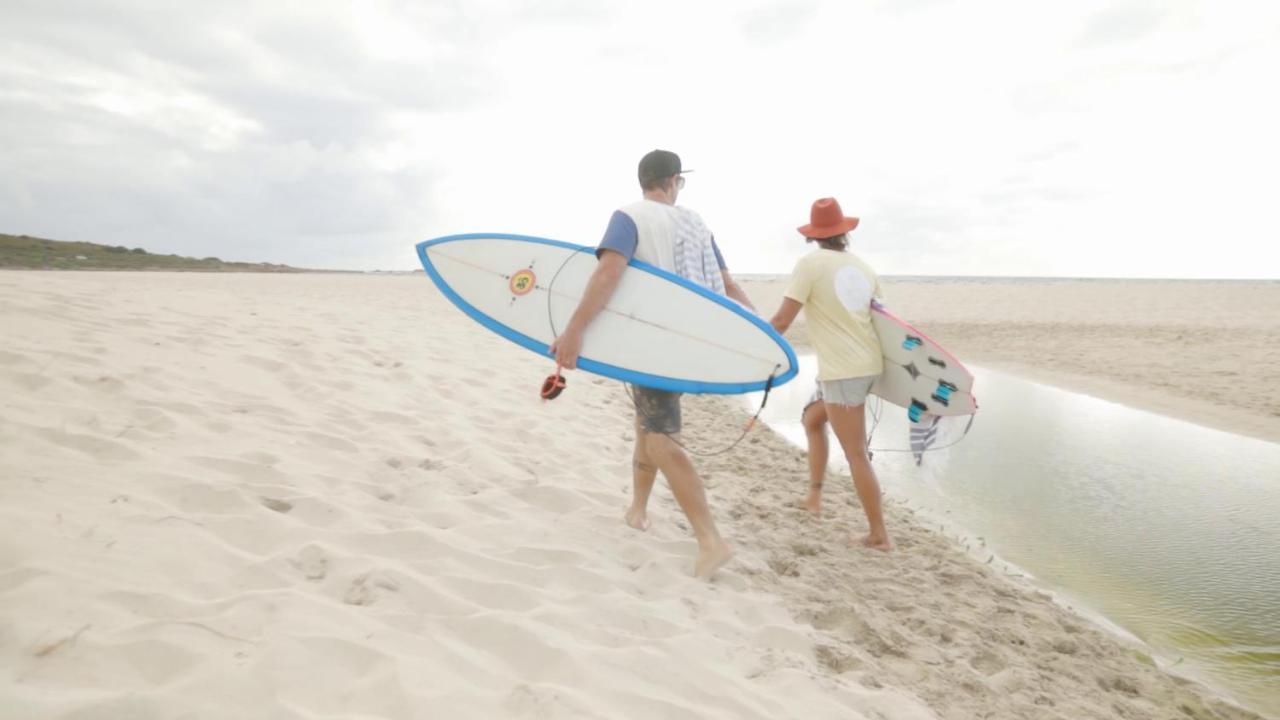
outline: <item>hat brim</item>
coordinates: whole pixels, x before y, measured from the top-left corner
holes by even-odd
[[[683,175],[694,171],[691,169],[685,169],[671,175],[664,175],[641,178],[642,182],[648,182],[662,179],[670,177]]]
[[[824,239],[838,236],[854,230],[859,223],[859,218],[855,217],[845,217],[842,222],[831,226],[816,226],[812,224],[807,224],[798,228],[798,232],[807,238]]]

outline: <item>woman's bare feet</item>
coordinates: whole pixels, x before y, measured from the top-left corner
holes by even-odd
[[[651,523],[647,516],[647,511],[644,509],[629,508],[624,517],[626,524],[633,528],[644,532],[650,528]]]
[[[818,518],[821,516],[821,486],[815,487],[811,486],[806,498],[802,503],[802,507],[808,511],[813,517]]]
[[[718,540],[705,546],[700,546],[698,556],[695,562],[694,573],[697,578],[703,580],[709,580],[714,573],[731,559],[732,551],[729,545],[722,540]]]

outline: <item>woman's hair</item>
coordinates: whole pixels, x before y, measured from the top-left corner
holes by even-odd
[[[806,242],[815,242],[824,249],[833,250],[845,250],[848,246],[848,238],[847,233],[828,238],[806,238]]]

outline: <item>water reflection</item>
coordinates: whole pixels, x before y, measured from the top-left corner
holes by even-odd
[[[1280,445],[1226,433],[973,367],[981,410],[967,439],[948,449],[928,454],[919,468],[907,449],[908,426],[904,410],[885,404],[872,443],[878,475],[886,491],[937,517],[944,517],[1047,585],[1105,617],[1146,642],[1168,664],[1203,677],[1264,712],[1280,714]],[[774,392],[761,418],[801,447],[805,443],[798,416],[813,387],[814,358],[801,357],[802,375]],[[963,421],[949,423],[937,444],[944,445],[964,427]]]

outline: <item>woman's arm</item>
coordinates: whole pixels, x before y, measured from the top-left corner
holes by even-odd
[[[782,303],[770,322],[774,329],[781,334],[786,332],[797,316],[802,307],[802,303],[788,297],[783,299]]]

